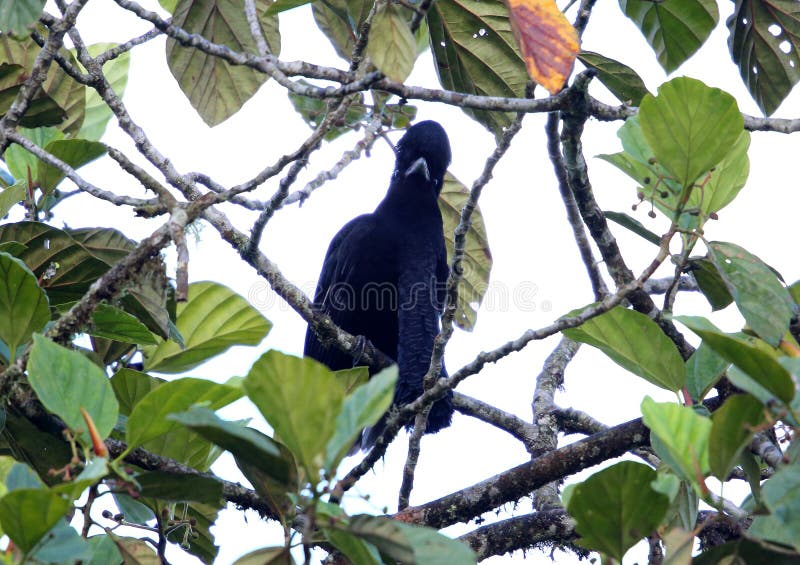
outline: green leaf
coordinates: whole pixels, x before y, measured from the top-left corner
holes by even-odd
[[[719,163],[731,150],[743,131],[743,119],[734,97],[718,88],[712,88],[695,79],[680,77],[659,86],[657,97],[649,95],[642,100],[639,113],[639,123],[648,145],[652,148],[657,162],[664,166],[682,187],[687,187],[701,175]]]
[[[288,90],[288,96],[294,108],[311,128],[315,129],[323,120],[330,110],[326,100],[309,96],[304,96]],[[364,120],[371,110],[364,103],[363,93],[359,93],[353,103],[349,105],[341,122],[341,126],[335,126],[330,128],[324,137],[327,142],[353,130],[355,126]],[[309,82],[303,79],[298,79],[295,83],[304,86],[311,86]]]
[[[692,399],[697,402],[703,399],[718,381],[730,365],[728,361],[713,350],[704,340],[686,362],[686,387]]]
[[[357,36],[358,30],[372,7],[373,2],[366,0],[321,0],[312,4],[312,12],[318,27],[331,42],[338,55],[343,59],[348,60],[352,55],[354,44],[354,40]]]
[[[151,391],[134,406],[127,423],[127,442],[130,449],[182,428],[180,424],[166,418],[170,414],[184,412],[194,404],[205,404],[212,410],[216,410],[238,399],[242,392],[237,388],[200,379],[187,377],[162,384]]]
[[[326,537],[335,548],[348,558],[351,563],[357,563],[360,565],[384,565],[381,557],[376,548],[372,545],[350,533],[345,531],[333,529],[325,529],[324,532]]]
[[[75,432],[81,431],[79,436],[85,445],[91,445],[85,422],[79,410],[82,406],[91,417],[101,437],[106,439],[116,423],[118,414],[118,404],[109,381],[104,371],[78,352],[69,350],[37,334],[35,338],[28,363],[28,381],[42,403],[47,409],[57,415]]]
[[[669,497],[652,489],[651,484],[656,478],[656,472],[646,465],[629,461],[623,461],[596,473],[574,488],[569,499],[568,512],[577,521],[576,530],[581,536],[578,543],[587,548],[599,551],[620,561],[629,548],[652,532],[664,516],[669,506]]]
[[[765,418],[764,409],[761,402],[748,395],[736,395],[727,399],[722,406],[712,416],[712,426],[709,439],[709,461],[712,473],[719,479],[724,482],[728,479],[728,475],[738,459],[739,455],[751,440],[758,426],[762,424]]]
[[[186,412],[170,415],[168,419],[178,422],[194,431],[204,438],[230,452],[239,461],[244,461],[259,468],[273,479],[287,485],[291,484],[292,474],[292,463],[284,458],[279,445],[271,438],[254,429],[244,426],[239,423],[222,420],[211,411],[199,406],[193,406]]]
[[[789,322],[794,314],[793,302],[789,293],[771,269],[757,257],[735,244],[723,242],[709,242],[708,246],[709,250],[709,258],[714,264],[731,292],[738,307],[751,329],[766,342],[776,347],[788,329]]]
[[[392,366],[381,371],[375,375],[366,383],[360,386],[350,395],[345,398],[335,423],[335,432],[328,443],[326,449],[325,468],[333,472],[357,439],[364,428],[374,425],[391,406],[398,374],[397,365]]]
[[[188,539],[189,544],[188,553],[195,556],[202,562],[209,565],[215,562],[219,552],[219,548],[210,530],[215,524],[220,510],[219,506],[196,503],[189,503],[186,512],[186,519],[193,521],[192,534]],[[184,541],[185,529],[179,528],[173,530],[167,534],[167,540],[178,545]]]
[[[90,554],[89,558],[83,561],[83,565],[106,565],[110,563],[120,563],[122,558],[112,538],[107,535],[101,534],[93,536],[87,539],[90,549]]]
[[[505,4],[500,0],[437,0],[426,15],[430,33],[430,42],[439,79],[443,88],[469,94],[508,97],[524,97],[528,76],[526,68],[515,41]],[[514,114],[464,108],[465,112],[497,136],[511,123]]]
[[[158,471],[152,471],[139,474],[135,478],[140,488],[139,492],[143,497],[175,502],[196,502],[213,505],[220,505],[223,499],[222,484],[219,480],[206,476],[181,474]]]
[[[92,326],[86,331],[91,335],[128,343],[143,344],[157,344],[156,339],[146,326],[140,322],[133,316],[117,308],[104,304],[99,304],[92,316]]]
[[[0,242],[15,241],[27,247],[19,256],[28,266],[40,282],[40,286],[46,291],[51,306],[57,306],[79,300],[94,282],[108,270],[109,266],[97,258],[66,232],[52,227],[44,223],[23,221],[0,226]]]
[[[113,498],[120,512],[124,515],[126,520],[136,524],[145,525],[155,520],[156,518],[154,511],[149,507],[128,495],[118,492],[113,492]]]
[[[269,15],[275,15],[281,12],[290,10],[313,2],[313,0],[277,0],[272,2],[266,13]]]
[[[655,385],[673,391],[680,390],[684,384],[685,374],[684,363],[675,345],[661,330],[658,325],[644,314],[618,306],[603,314],[591,319],[579,326],[562,332],[566,337],[597,347],[619,365]]]
[[[225,286],[212,282],[196,282],[189,286],[188,302],[178,304],[176,324],[185,342],[185,350],[173,341],[163,341],[156,346],[142,348],[146,356],[145,370],[166,373],[186,372],[235,345],[258,345],[271,328],[270,322],[243,298]]]
[[[0,5],[0,32],[5,33],[11,32],[18,37],[26,37],[30,34],[31,28],[38,20],[45,5],[45,0],[11,0]]]
[[[166,381],[132,369],[124,368],[116,372],[111,378],[111,384],[119,404],[120,413],[125,416],[129,416],[134,406],[151,391]]]
[[[644,226],[641,222],[627,214],[610,211],[604,211],[602,216],[630,230],[655,245],[660,246],[661,242],[661,237]],[[613,155],[609,155],[604,157],[613,157]]]
[[[741,76],[751,95],[765,115],[772,115],[800,78],[800,62],[797,56],[796,47],[800,38],[800,7],[793,0],[767,0],[751,1],[736,0],[734,14],[726,21],[730,33],[728,44],[733,61],[739,66]],[[784,51],[786,45],[790,45],[791,49]]]
[[[33,180],[39,179],[38,178],[40,168],[46,166],[40,160],[21,146],[16,144],[11,144],[6,151],[4,158],[10,173],[18,182],[24,182],[27,189],[28,171]],[[65,134],[53,127],[38,127],[34,129],[22,129],[20,133],[39,147],[43,148],[52,141],[63,139]]]
[[[50,475],[50,470],[64,467],[69,463],[73,455],[69,445],[61,439],[39,429],[25,417],[20,414],[13,407],[9,407],[6,412],[6,420],[4,428],[0,433],[0,449],[5,453],[10,452],[15,459],[25,462],[34,469],[43,482],[49,485],[61,482],[61,478]]]
[[[23,127],[34,128],[55,125],[63,121],[66,115],[63,109],[49,96],[41,90],[34,96],[20,122]],[[0,58],[0,116],[5,115],[11,106],[28,76],[26,69],[22,64],[3,62]]]
[[[46,145],[45,150],[65,163],[75,169],[95,160],[105,154],[107,150],[105,145],[99,142],[80,139],[64,139],[52,141]],[[61,171],[52,165],[42,163],[39,168],[38,180],[41,190],[46,194],[50,193],[66,177]]]
[[[790,544],[800,552],[800,467],[793,465],[781,467],[762,487],[762,500],[770,511],[772,517],[790,537],[794,541]]]
[[[133,538],[121,537],[114,534],[107,534],[113,539],[125,565],[160,565],[162,562],[151,545],[138,538]]]
[[[598,78],[620,102],[637,107],[642,99],[649,92],[640,76],[631,68],[615,60],[606,57],[598,53],[582,50],[577,56],[587,68],[595,70]]]
[[[268,75],[243,65],[231,65],[220,58],[199,51],[192,47],[185,47],[169,37],[166,44],[167,62],[170,70],[192,105],[207,125],[214,126],[224,121],[238,111],[255,93],[262,84],[268,79]],[[256,46],[246,19],[243,0],[180,0],[175,9],[171,23],[190,33],[200,34],[210,41],[224,45],[236,51],[256,54]],[[265,14],[270,4],[266,2],[257,2],[256,7],[262,31],[273,55],[278,56],[280,52],[280,38],[277,17]]]
[[[0,501],[0,526],[2,530],[14,543],[21,550],[27,553],[42,539],[47,532],[57,524],[72,505],[70,501],[51,491],[40,489],[19,489],[5,495]]]
[[[342,385],[327,367],[309,358],[299,358],[286,355],[276,351],[268,351],[253,365],[244,382],[245,391],[281,440],[295,456],[313,485],[319,480],[319,472],[324,460],[326,445],[334,433],[337,417],[342,407],[344,392]]]
[[[91,548],[87,541],[71,526],[65,520],[57,523],[55,527],[46,534],[30,557],[30,561],[36,563],[73,563],[77,562],[86,563],[91,556]]]
[[[107,106],[95,89],[89,87],[86,91],[86,109],[84,121],[76,137],[86,140],[99,141],[106,129],[107,125],[113,114],[112,110]],[[102,70],[105,77],[116,95],[122,98],[127,85],[128,73],[130,65],[130,51],[127,51],[103,64]],[[96,57],[102,53],[117,46],[115,43],[100,43],[88,46],[88,52],[92,57]]]
[[[295,562],[288,550],[284,546],[278,547],[262,548],[248,553],[236,560],[232,565],[295,565]]]
[[[681,477],[693,484],[697,484],[699,476],[704,476],[709,469],[708,452],[708,443],[712,424],[711,420],[696,413],[691,407],[670,403],[657,403],[648,396],[642,401],[641,406],[644,424],[651,430],[651,443],[659,456]]]
[[[657,3],[644,0],[620,0],[621,9],[639,28],[655,52],[662,67],[669,73],[675,70],[703,45],[720,18],[715,0],[665,0]]]
[[[750,341],[738,336],[723,333],[707,320],[701,317],[689,316],[674,316],[675,320],[685,325],[704,340],[711,348],[723,357],[734,364],[757,383],[779,399],[787,403],[793,399],[795,392],[794,384],[788,371],[780,365],[773,353],[767,351],[766,347],[759,347],[755,341]]]
[[[711,306],[713,311],[723,309],[733,302],[733,297],[724,280],[717,269],[712,262],[704,258],[694,258],[689,261],[688,266],[695,278],[701,291],[708,301]]]
[[[42,329],[50,319],[50,311],[46,293],[39,287],[36,277],[21,260],[6,253],[0,252],[0,338],[10,350],[10,362],[15,360],[18,346],[29,341],[33,333]]]
[[[0,192],[0,218],[4,217],[15,205],[26,198],[27,190],[27,180],[20,180],[13,185],[1,191]],[[0,251],[5,251],[1,247]]]
[[[432,529],[403,523],[386,518],[366,515],[357,515],[350,518],[347,531],[374,545],[383,554],[406,565],[464,565],[477,563],[476,555],[466,544],[449,538]]]
[[[378,8],[373,19],[367,46],[367,54],[375,66],[390,79],[397,82],[403,82],[412,71],[417,55],[417,51],[414,36],[411,32],[405,16],[393,2],[385,2]]]
[[[85,98],[86,87],[71,78],[57,65],[50,65],[40,93],[35,94],[34,102],[20,123],[25,127],[35,127],[59,124],[57,128],[70,135],[78,131],[83,121],[85,110]],[[8,94],[16,95],[13,90],[15,81],[19,87],[25,79],[20,80],[23,76],[27,78],[32,72],[34,63],[41,49],[31,38],[13,38],[4,34],[0,39],[2,46],[0,50],[0,64],[9,64],[23,67],[23,72],[15,78],[11,76],[11,84],[5,83],[5,88],[12,87]],[[58,53],[75,66],[74,57],[65,49],[61,49]]]
[[[480,207],[476,206],[471,216],[471,223],[466,235],[462,265],[463,275],[459,287],[457,307],[454,321],[459,328],[466,331],[473,331],[477,318],[477,311],[488,289],[493,260],[488,241],[487,232]],[[469,196],[469,191],[461,182],[448,172],[445,176],[444,182],[438,202],[442,216],[446,250],[449,264],[452,260],[455,244],[454,231],[459,224],[462,210]]]
[[[747,153],[750,143],[750,132],[743,130],[730,152],[720,161],[709,175],[709,179],[700,192],[702,199],[701,211],[707,216],[720,210],[733,201],[736,196],[746,183],[749,173],[749,158]]]
[[[38,489],[45,488],[45,486],[34,471],[27,464],[16,462],[11,467],[4,482],[8,492],[21,489]]]

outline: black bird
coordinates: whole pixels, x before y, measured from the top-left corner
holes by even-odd
[[[344,226],[332,240],[325,258],[315,294],[315,306],[328,314],[335,323],[350,333],[365,338],[385,354],[397,361],[399,372],[393,405],[402,406],[416,399],[423,391],[423,379],[429,367],[434,340],[439,330],[439,318],[443,306],[448,269],[441,214],[437,201],[451,157],[449,140],[443,128],[435,121],[423,121],[410,128],[396,146],[396,163],[387,194],[374,212],[357,217]],[[334,347],[324,347],[309,326],[306,335],[304,353],[336,371],[354,366],[354,358]],[[453,412],[452,392],[432,405],[425,433],[433,433],[450,425]],[[383,428],[383,419],[374,428],[363,433],[361,448],[366,449],[372,446]]]

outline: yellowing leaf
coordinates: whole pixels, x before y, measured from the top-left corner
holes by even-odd
[[[506,0],[513,30],[527,67],[528,73],[532,79],[553,94],[560,91],[571,72],[580,47],[577,32],[568,21],[553,0]]]

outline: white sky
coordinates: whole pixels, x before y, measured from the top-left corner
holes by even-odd
[[[456,332],[447,350],[446,363],[452,373],[479,352],[495,348],[530,328],[540,327],[571,310],[592,301],[591,289],[568,225],[545,148],[544,115],[530,115],[480,199],[494,258],[491,293],[496,300],[482,309],[474,333]],[[291,107],[284,90],[270,81],[234,117],[210,130],[193,110],[166,68],[163,37],[134,49],[125,102],[133,118],[181,172],[200,171],[227,185],[242,182],[303,141],[311,131]],[[265,231],[261,247],[291,281],[312,294],[327,245],[336,231],[353,216],[372,210],[385,193],[394,157],[386,144],[379,142],[371,153],[313,194],[300,210],[296,204],[278,212]],[[754,132],[750,151],[752,175],[738,198],[705,228],[708,238],[739,243],[781,271],[788,283],[800,278],[800,264],[787,258],[789,231],[800,205],[795,178],[784,173],[784,164],[798,153],[797,137]],[[247,296],[275,324],[271,334],[259,348],[238,348],[190,373],[220,381],[246,373],[255,358],[270,347],[301,355],[305,322],[271,292],[208,225],[201,228],[198,241],[190,243],[190,280],[216,280]],[[425,438],[411,503],[416,505],[472,484],[529,459],[521,444],[493,428],[457,413],[452,428]],[[578,408],[611,425],[639,416],[639,403],[645,394],[667,402],[675,397],[618,368],[597,351],[584,346],[566,372],[566,392],[557,395],[557,404]],[[529,420],[535,378],[558,338],[552,338],[513,355],[464,382],[458,390]],[[667,78],[641,33],[621,12],[616,2],[597,2],[582,47],[621,61],[638,71],[652,92]],[[449,132],[453,150],[452,173],[469,186],[479,174],[494,145],[492,136],[455,107],[410,102],[419,106],[419,119],[438,119]],[[593,155],[621,150],[615,133],[621,123],[588,122],[583,142],[597,199],[603,209],[629,212],[636,195],[633,182]],[[674,74],[691,76],[736,95],[743,112],[759,115],[728,54],[725,22],[734,4],[721,1],[722,21],[705,47]],[[408,441],[403,433],[390,448],[384,462],[360,482],[346,504],[351,511],[394,511]],[[313,22],[308,6],[281,14],[282,59],[345,67]],[[228,564],[251,549],[283,543],[278,529],[261,523],[253,512],[224,511],[215,530],[221,549],[217,563]],[[81,195],[60,206],[58,219],[73,227],[114,226],[137,238],[148,234],[163,221],[133,218],[129,209],[118,209]],[[78,20],[87,43],[125,40],[150,28],[110,2],[93,1]],[[107,159],[82,170],[91,182],[108,189],[143,196],[143,190]],[[329,168],[360,138],[358,133],[341,138],[317,151],[293,188],[300,188],[318,173]],[[637,273],[651,260],[656,248],[612,224],[629,265]],[[439,87],[429,52],[420,57],[408,84]],[[134,155],[133,143],[112,123],[103,141]],[[710,311],[702,297],[679,298],[677,311],[706,315]],[[227,479],[243,480],[229,458],[224,457],[214,470]],[[650,220],[643,205],[635,216],[657,234],[668,226],[662,218]],[[255,409],[242,402],[222,415],[239,419],[247,412],[263,425]],[[776,116],[800,116],[798,97],[793,94]],[[248,230],[254,215],[226,208],[241,230]],[[741,323],[736,313],[714,318],[726,330],[737,330]],[[259,188],[254,196],[267,199],[277,187],[278,177]],[[522,553],[486,560],[490,564],[523,562]],[[529,552],[526,563],[550,563],[546,553]],[[515,515],[532,511],[528,499],[506,510]],[[617,102],[597,83],[592,93],[610,103]],[[557,563],[578,562],[572,555],[556,553]],[[446,531],[453,536],[473,529],[460,524]],[[647,557],[638,549],[629,553],[626,562]],[[369,503],[360,501],[357,493],[370,493]],[[172,555],[175,564],[195,562]],[[156,11],[156,0],[141,3]]]

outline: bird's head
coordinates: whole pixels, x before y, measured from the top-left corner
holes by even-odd
[[[435,192],[440,193],[445,173],[451,161],[451,151],[448,137],[442,126],[436,122],[428,120],[420,122],[411,127],[400,140],[396,147],[396,164],[394,174],[396,179],[401,180],[405,179],[422,180],[427,184],[433,185]]]

